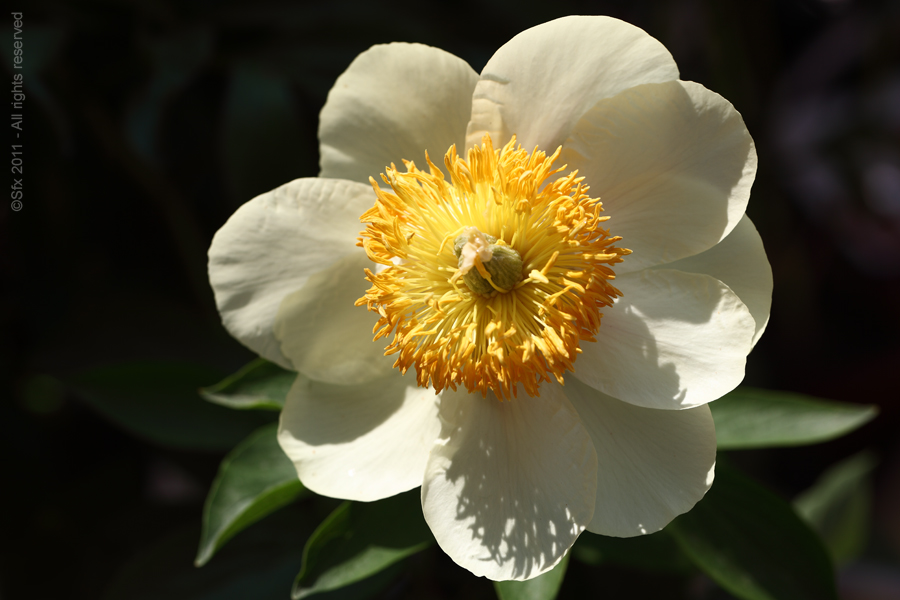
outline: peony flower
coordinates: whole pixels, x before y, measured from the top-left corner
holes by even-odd
[[[321,175],[292,181],[241,206],[215,236],[209,252],[209,275],[224,325],[232,335],[260,355],[299,374],[281,416],[279,440],[306,487],[326,496],[374,501],[421,486],[423,514],[441,548],[464,568],[495,580],[532,578],[554,567],[584,530],[623,538],[657,531],[700,500],[713,482],[716,434],[707,404],[734,388],[743,378],[746,358],[768,322],[772,278],[761,240],[745,212],[756,169],[755,147],[739,114],[725,99],[695,83],[681,81],[673,58],[661,44],[638,28],[608,17],[566,17],[524,31],[498,50],[479,76],[461,59],[429,46],[396,43],[376,46],[358,56],[336,82],[320,115]]]

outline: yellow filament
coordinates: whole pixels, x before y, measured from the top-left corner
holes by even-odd
[[[553,379],[562,383],[565,371],[572,371],[581,341],[592,341],[600,326],[602,307],[609,306],[622,293],[609,283],[615,278],[611,268],[631,251],[613,245],[620,240],[599,225],[606,221],[599,199],[587,196],[588,188],[576,172],[560,176],[565,167],[551,168],[561,149],[549,157],[537,149],[530,153],[515,145],[515,137],[497,152],[489,136],[483,138],[483,146],[470,149],[463,160],[452,146],[443,161],[451,177],[449,183],[425,153],[429,172],[420,171],[411,161],[404,161],[406,173],[399,172],[393,164],[381,177],[392,191],[383,190],[370,178],[378,200],[360,219],[366,225],[359,242],[371,260],[388,267],[379,273],[365,271],[372,288],[356,302],[381,316],[373,331],[375,339],[394,335],[384,354],[397,354],[394,366],[404,373],[414,365],[419,386],[432,386],[437,392],[462,385],[469,391],[494,392],[501,400],[515,397],[521,387],[529,396],[538,396],[540,383]],[[489,296],[474,293],[460,280],[452,240],[469,226],[498,239],[496,244],[511,246],[522,258],[522,280],[511,289]],[[494,285],[480,258],[474,263],[479,273]]]

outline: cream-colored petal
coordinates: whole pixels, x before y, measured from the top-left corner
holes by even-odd
[[[394,373],[386,378],[365,384],[339,385],[311,381],[300,375],[290,391],[281,415],[278,437],[280,445],[293,462],[304,485],[321,495],[370,502],[421,486],[429,452],[441,430],[434,390],[416,387],[415,378]]]
[[[689,510],[701,499],[712,484],[716,457],[716,443],[714,423],[708,406],[704,405],[681,411],[660,410],[640,407],[617,400],[599,392],[571,377],[566,381],[565,393],[576,409],[590,435],[598,457],[597,492],[593,518],[587,529],[592,532],[610,536],[628,537],[655,532],[661,529],[677,516]]]
[[[727,100],[695,83],[674,81],[637,86],[598,103],[577,122],[559,160],[584,176],[593,196],[599,196],[610,220],[607,224],[612,234],[623,237],[621,244],[634,252],[615,271],[625,273],[669,262],[704,251],[725,237],[738,223],[745,211],[756,171],[757,159],[754,145],[740,115]]]
[[[278,306],[288,294],[302,287],[310,276],[345,256],[359,251],[355,244],[360,225],[359,216],[374,204],[374,194],[370,186],[348,181],[308,178],[296,180],[257,197],[242,205],[216,233],[209,250],[208,271],[217,306],[226,329],[242,343],[265,358],[287,368],[294,368],[281,351],[272,329]]]
[[[490,133],[496,147],[503,146],[514,133],[522,146],[530,151],[536,145],[550,154],[563,143],[580,117],[600,100],[642,83],[676,80],[679,76],[676,64],[664,46],[641,29],[619,20],[603,16],[569,16],[542,24],[518,34],[498,50],[486,65],[475,89],[471,120],[467,130],[467,146],[480,144],[483,134]]]
[[[355,306],[355,301],[364,296],[367,288],[371,285],[365,278],[364,268],[375,268],[360,248],[355,252],[344,257],[326,269],[310,277],[304,287],[288,295],[279,308],[274,323],[274,335],[281,343],[281,350],[298,371],[314,380],[336,384],[357,384],[387,376],[391,372],[395,357],[384,357],[386,340],[373,341],[373,328],[378,319],[377,313],[371,312],[364,306]]]
[[[335,83],[321,112],[319,128],[321,176],[341,178],[364,182],[371,176],[381,184],[380,175],[392,162],[401,167],[403,159],[415,161],[419,166],[427,167],[424,154],[427,150],[434,163],[440,166],[445,153],[453,143],[461,150],[465,141],[465,130],[471,111],[472,95],[478,76],[466,62],[440,49],[418,44],[394,43],[374,46],[357,57]]]
[[[664,265],[664,268],[711,275],[728,285],[748,308],[755,321],[756,325],[753,341],[754,346],[768,325],[772,297],[773,279],[771,268],[761,239],[755,227],[749,218],[745,214],[733,231],[722,241],[703,253]]]
[[[477,575],[496,580],[525,580],[547,571],[560,561],[592,517],[596,487],[597,459],[588,434],[558,383],[543,386],[540,397],[532,398],[522,394],[515,401],[499,402],[495,396],[443,391],[440,410],[442,425],[440,440],[431,451],[423,484],[422,497],[424,516],[442,549],[458,564]]]
[[[574,376],[588,385],[617,399],[648,408],[675,409],[689,408],[715,400],[736,387],[744,377],[744,369],[756,325],[747,308],[728,286],[708,275],[661,269],[651,269],[617,278],[614,284],[624,293],[613,306],[604,310],[596,342],[585,342],[575,365]]]

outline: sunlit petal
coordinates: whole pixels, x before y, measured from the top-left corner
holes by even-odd
[[[590,434],[598,457],[597,494],[594,514],[587,530],[608,536],[629,537],[658,531],[678,515],[688,511],[700,500],[712,484],[716,452],[715,428],[709,408],[705,405],[681,411],[662,410],[640,407],[611,398],[574,379],[566,383],[565,392]]]
[[[273,331],[273,325],[279,306],[286,295],[303,287],[309,277],[349,254],[356,253],[355,237],[359,228],[358,217],[371,203],[374,197],[371,187],[349,181],[308,178],[295,180],[247,202],[236,211],[215,235],[209,250],[209,276],[223,324],[234,337],[265,358],[287,368],[295,368],[282,353]]]
[[[634,254],[616,272],[631,272],[699,253],[715,245],[735,227],[745,212],[756,170],[757,159],[754,145],[740,115],[727,100],[695,83],[672,81],[664,83],[639,85],[598,103],[577,123],[565,145],[561,160],[584,177],[611,217],[610,226]]]
[[[731,233],[717,245],[702,253],[663,266],[663,268],[711,275],[730,287],[748,308],[756,323],[753,344],[757,342],[768,324],[772,298],[773,276],[760,236],[750,219],[745,215]]]
[[[711,276],[663,269],[628,274],[615,281],[624,294],[612,308],[605,310],[597,342],[582,344],[583,353],[576,365],[574,377],[613,397],[639,406],[667,409],[687,408],[715,400],[737,386],[743,378],[746,360],[755,328],[755,323],[747,308],[730,288]]]
[[[498,50],[484,67],[475,90],[466,142],[469,147],[478,144],[485,133],[490,134],[498,144],[505,143],[514,133],[527,150],[538,146],[552,152],[565,141],[574,125],[584,113],[599,101],[639,84],[678,80],[678,69],[671,55],[662,44],[640,29],[622,21],[604,16],[571,16],[544,23],[518,34]]]
[[[414,380],[393,373],[383,380],[359,385],[341,385],[316,382],[300,377],[290,391],[281,417],[278,438],[283,450],[292,459],[305,486],[322,495],[355,500],[370,501],[388,497],[421,485],[422,477],[431,447],[440,430],[437,414],[437,398],[433,391],[417,387]]]
[[[592,517],[596,490],[597,457],[588,434],[571,404],[557,385],[549,385],[539,398],[527,398],[510,402],[500,402],[491,394],[488,398],[459,392],[444,392],[440,409],[442,427],[440,437],[431,453],[425,473],[422,494],[424,515],[441,548],[460,565],[475,573],[495,580],[528,579],[547,571],[559,562]]]
[[[423,164],[425,151],[438,158],[453,143],[463,148],[465,129],[471,112],[472,94],[478,76],[466,62],[442,50],[419,44],[394,43],[375,46],[359,55],[337,80],[320,115],[319,135],[321,159],[321,177],[334,177],[364,182],[380,173],[392,163],[401,164],[404,159]]]

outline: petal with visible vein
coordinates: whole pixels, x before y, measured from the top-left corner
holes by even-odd
[[[529,150],[537,146],[550,154],[563,143],[580,117],[599,101],[639,84],[678,80],[678,69],[671,55],[662,44],[642,30],[622,21],[604,16],[569,16],[545,23],[518,34],[498,50],[487,63],[475,88],[471,121],[467,128],[466,147],[480,144],[484,133],[490,134],[496,147],[502,147],[514,133],[523,147]]]
[[[716,441],[714,424],[708,405],[703,405],[682,411],[660,410],[635,406],[607,396],[573,378],[566,382],[565,393],[576,409],[590,435],[598,456],[597,493],[593,518],[587,528],[591,532],[609,536],[628,537],[659,531],[677,516],[688,511],[701,499],[712,484],[716,457]]]
[[[478,394],[444,391],[440,409],[442,425],[440,439],[430,454],[422,490],[424,516],[442,549],[460,565],[477,575],[496,580],[527,580],[549,570],[560,561],[592,517],[596,487],[597,459],[588,434],[558,383],[543,386],[539,399],[520,395],[520,399],[501,403],[491,392],[486,399]]]
[[[733,231],[721,242],[705,252],[671,263],[666,264],[663,268],[711,275],[730,287],[748,308],[756,323],[753,345],[758,341],[768,324],[772,299],[773,281],[772,271],[761,239],[755,227],[749,218],[745,214]]]
[[[278,439],[285,452],[292,460],[304,485],[321,495],[363,501],[374,501],[420,486],[430,450],[440,431],[436,398],[433,390],[416,387],[415,379],[395,373],[381,380],[359,385],[337,385],[311,381],[300,376],[290,391],[281,416]]]
[[[393,43],[374,46],[357,57],[335,83],[320,115],[319,133],[321,177],[334,177],[364,182],[371,176],[377,178],[392,162],[400,166],[405,158],[425,167],[425,150],[439,166],[443,155],[453,143],[461,150],[465,141],[465,129],[471,112],[472,94],[478,76],[465,61],[442,50],[419,44]]]
[[[757,159],[754,144],[740,115],[727,100],[695,83],[675,81],[638,86],[598,103],[576,124],[559,160],[584,176],[592,195],[600,197],[606,214],[610,216],[609,227],[633,253],[616,271],[621,274],[669,262],[707,250],[724,238],[737,224],[745,212],[756,171]]]
[[[648,408],[677,409],[689,408],[715,400],[736,387],[744,377],[744,370],[756,325],[747,308],[729,287],[711,276],[663,269],[649,269],[615,279],[616,286],[624,293],[613,306],[604,310],[596,342],[582,343],[582,352],[575,364],[574,377],[600,391],[620,400]]]
[[[309,277],[349,254],[360,252],[355,245],[359,227],[359,215],[374,204],[374,194],[370,186],[347,181],[316,178],[307,178],[293,181],[253,199],[241,206],[217,232],[209,249],[209,275],[217,306],[226,329],[236,338],[259,355],[286,368],[295,368],[283,354],[273,332],[273,325],[279,305],[288,294],[303,287]]]

